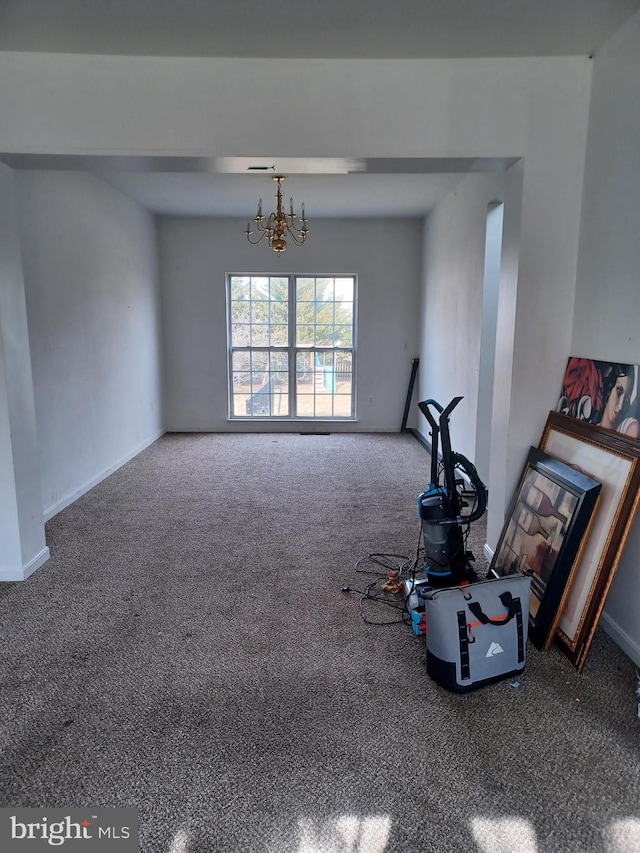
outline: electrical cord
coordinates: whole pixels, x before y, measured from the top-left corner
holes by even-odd
[[[373,593],[381,577],[389,577],[391,572],[399,582],[410,577],[414,585],[421,554],[425,550],[421,547],[422,533],[422,525],[419,526],[418,541],[414,557],[408,557],[398,554],[379,552],[373,552],[358,560],[355,565],[355,572],[376,576],[363,590],[346,586],[342,587],[342,592],[348,594],[352,592],[360,595],[359,606],[360,615],[365,624],[375,625],[412,624],[411,614],[407,605],[408,596],[404,598],[402,604],[387,598],[384,590],[379,594]],[[402,611],[401,619],[374,620],[368,617],[365,611],[366,602],[383,605],[392,609]],[[456,556],[462,551],[468,553],[466,547],[470,532],[470,526],[466,525],[462,535],[462,543],[450,559]],[[369,560],[374,564],[387,570],[383,571],[374,570],[361,567],[365,560]],[[472,512],[477,502],[477,497],[472,508]]]
[[[403,575],[411,573],[415,574],[422,549],[420,545],[421,539],[421,527],[420,529],[415,557],[411,558],[401,554],[383,553],[379,553],[373,552],[359,559],[355,565],[355,571],[359,573],[371,574],[381,577],[388,577],[390,572],[395,572],[399,577]],[[369,560],[375,564],[387,569],[382,572],[375,570],[360,567],[365,560]],[[402,560],[400,564],[393,562],[389,562],[392,560]]]
[[[380,626],[398,624],[408,624],[404,614],[407,612],[406,603],[401,606],[397,605],[369,596],[364,596],[360,599],[359,606],[360,617],[366,624]],[[391,607],[403,611],[403,615],[400,619],[384,620],[374,620],[370,618],[369,619],[365,613],[364,606],[364,601],[377,601],[386,604]]]
[[[407,608],[403,600],[402,605],[387,599],[382,596],[373,594],[372,591],[376,586],[379,580],[375,579],[366,588],[366,592],[361,597],[359,603],[359,610],[361,618],[366,624],[377,625],[399,624],[404,621],[404,615],[401,619],[387,620],[374,620],[367,616],[365,609],[365,602],[369,601],[379,603],[396,610],[404,611]]]
[[[356,562],[354,571],[369,574],[376,574],[381,577],[386,577],[390,571],[396,571],[400,573],[407,571],[407,568],[411,566],[411,560],[404,555],[384,553],[370,553]],[[365,560],[369,560],[373,563],[382,567],[386,571],[376,571],[360,567]],[[395,560],[403,561],[399,563],[393,561]]]
[[[402,604],[385,597],[385,591],[375,595],[373,591],[377,586],[380,578],[389,576],[390,572],[394,573],[399,581],[409,575],[414,583],[422,549],[420,545],[422,531],[420,526],[417,545],[414,558],[398,554],[373,552],[358,560],[355,565],[355,571],[376,576],[363,590],[355,589],[349,586],[342,587],[342,592],[347,593],[353,592],[360,595],[359,608],[360,615],[365,624],[376,625],[411,624],[411,617],[407,606],[406,599],[403,598]],[[402,617],[398,619],[385,620],[379,621],[371,619],[365,612],[365,602],[371,602],[402,611]],[[359,567],[365,560],[369,560],[373,563],[387,569],[383,572]],[[393,561],[402,561],[400,564]]]

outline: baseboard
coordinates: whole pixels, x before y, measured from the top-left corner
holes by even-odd
[[[296,433],[312,431],[337,434],[398,434],[398,426],[364,426],[357,420],[339,420],[335,421],[317,420],[287,420],[273,421],[252,419],[251,422],[228,420],[224,426],[216,425],[209,427],[205,426],[199,427],[173,425],[165,428],[165,434],[241,434],[264,433],[272,434],[285,433]]]
[[[640,646],[637,641],[632,638],[607,614],[603,613],[600,620],[600,624],[605,632],[622,650],[636,665],[640,667]]]
[[[491,563],[494,553],[493,549],[490,548],[486,542],[483,547],[483,553],[488,562]]]
[[[420,430],[413,428],[407,428],[406,432],[413,436],[423,447],[430,455],[432,445],[431,441],[420,432]]]
[[[18,569],[14,570],[9,570],[0,571],[0,582],[12,582],[25,580],[50,558],[49,548],[45,547],[25,565]]]
[[[153,435],[124,456],[115,463],[87,482],[77,489],[46,509],[43,514],[43,519],[45,522],[70,505],[137,455],[160,438],[165,433],[165,429]]]

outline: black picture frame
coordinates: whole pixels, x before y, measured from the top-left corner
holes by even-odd
[[[518,573],[528,574],[532,578],[529,611],[529,637],[538,650],[547,650],[551,646],[590,525],[601,490],[601,483],[537,448],[531,447],[524,470],[515,493],[490,565],[488,576],[496,578]]]

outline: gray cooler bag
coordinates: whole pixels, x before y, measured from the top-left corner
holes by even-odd
[[[425,594],[427,665],[427,672],[440,685],[457,692],[466,692],[520,673],[525,667],[528,628],[530,577],[518,574],[502,578],[486,580],[459,587],[444,588]]]

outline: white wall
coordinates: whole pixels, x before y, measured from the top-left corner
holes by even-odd
[[[227,371],[225,293],[225,274],[250,272],[358,275],[357,372],[357,423],[333,423],[333,431],[398,431],[401,425],[412,362],[418,351],[418,317],[416,309],[419,296],[422,228],[421,220],[316,220],[310,223],[311,233],[304,248],[291,247],[279,259],[266,245],[250,246],[244,234],[245,220],[200,218],[161,217],[159,227],[166,378],[165,427],[169,430],[213,430],[282,429],[284,424],[250,423],[227,420]],[[300,421],[288,427],[300,430]]]
[[[584,158],[592,63],[585,57],[453,60],[261,60],[67,56],[48,54],[0,53],[0,150],[91,154],[245,155],[381,157],[522,156],[525,161],[515,329],[514,363],[510,378],[509,410],[503,413],[510,424],[502,475],[510,491],[519,477],[524,447],[538,440],[547,413],[557,397],[557,370],[569,356]],[[505,507],[492,500],[492,511],[501,517]],[[471,444],[465,437],[461,451]]]
[[[513,325],[513,364],[503,364],[508,388],[498,422],[494,414],[490,481],[491,507],[499,531],[504,511],[500,491],[512,492],[529,444],[537,442],[548,410],[557,398],[558,369],[569,355],[575,283],[584,158],[592,64],[586,57],[453,60],[260,60],[73,56],[0,52],[0,151],[100,155],[424,157],[524,157],[522,221]],[[504,431],[500,463],[494,466],[496,424]],[[465,434],[459,448],[463,452],[472,444]]]
[[[453,449],[474,461],[476,454],[477,419],[483,306],[484,262],[488,203],[503,195],[504,176],[475,174],[466,177],[437,206],[427,218],[425,226],[424,262],[421,297],[421,343],[419,377],[419,400],[433,398],[445,407],[456,395],[464,397],[450,417],[450,430]],[[428,438],[429,428],[427,420],[419,415],[419,431]]]
[[[588,138],[575,311],[571,350],[574,355],[628,363],[640,363],[640,165],[638,157],[640,144],[640,12],[598,52],[594,60],[593,83]],[[638,517],[633,527],[605,608],[603,625],[640,666],[640,573],[637,568],[640,557],[640,521]]]
[[[515,486],[513,469],[520,473],[527,457],[528,445],[523,440],[514,451],[510,452],[513,436],[511,413],[513,408],[514,372],[514,353],[517,345],[516,332],[516,311],[518,303],[520,251],[520,244],[525,242],[522,225],[523,162],[510,169],[505,178],[502,252],[496,324],[496,329],[491,437],[490,444],[489,506],[487,517],[487,544],[485,551],[492,552],[502,531],[506,508],[511,500]],[[536,443],[538,437],[532,436],[531,444]],[[545,408],[536,415],[541,417]]]
[[[89,174],[59,172],[21,172],[17,176],[19,216],[40,456],[42,498],[46,518],[58,511],[152,441],[162,433],[160,335],[160,318],[153,219],[135,203]]]
[[[187,156],[295,156],[381,157],[513,156],[538,151],[552,175],[565,156],[564,145],[572,142],[576,166],[581,164],[581,112],[589,92],[590,64],[584,56],[513,59],[475,59],[397,60],[205,58],[101,56],[0,52],[0,151],[91,154],[143,154]],[[547,157],[545,138],[558,141]]]
[[[504,209],[504,203],[491,202],[487,214],[483,283],[483,298],[480,361],[479,370],[478,407],[475,464],[481,478],[485,483],[489,483],[491,438],[493,415],[493,399],[498,308],[499,302],[502,259],[502,244]]]

